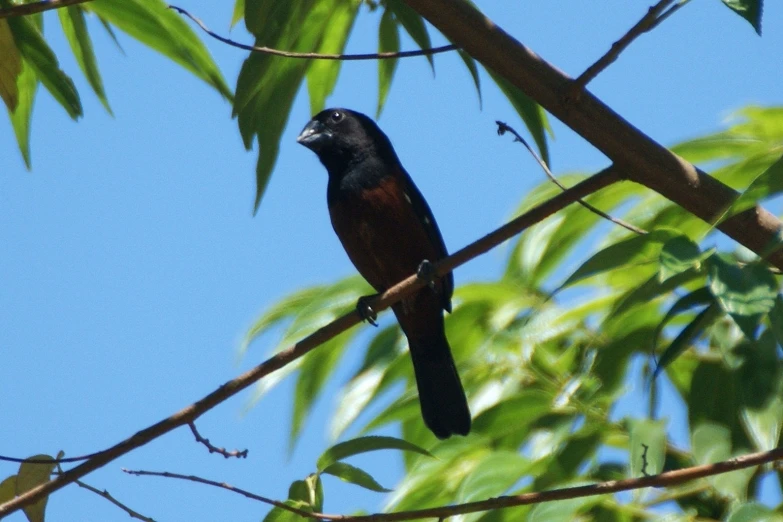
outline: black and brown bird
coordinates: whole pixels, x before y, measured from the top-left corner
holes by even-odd
[[[319,112],[304,128],[296,141],[315,152],[328,172],[327,199],[332,225],[350,259],[361,274],[379,293],[420,270],[423,261],[434,262],[448,255],[442,236],[429,206],[402,165],[389,139],[369,116],[350,110],[335,108]],[[392,306],[393,311],[408,340],[418,389],[422,415],[426,425],[437,437],[443,439],[455,434],[465,435],[470,431],[471,419],[465,395],[445,333],[443,311],[450,311],[454,276],[450,273]]]

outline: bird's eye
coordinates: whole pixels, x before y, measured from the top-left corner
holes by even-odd
[[[335,111],[331,113],[330,118],[333,122],[337,123],[341,121],[342,120],[344,116],[342,112],[340,111]]]

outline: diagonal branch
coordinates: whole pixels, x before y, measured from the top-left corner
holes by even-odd
[[[601,482],[587,485],[498,497],[468,503],[392,513],[380,513],[357,516],[308,512],[227,484],[194,476],[167,472],[160,472],[123,470],[127,473],[138,475],[158,476],[192,481],[225,489],[233,492],[283,509],[305,518],[323,521],[356,522],[397,522],[429,518],[438,518],[442,520],[452,516],[534,504],[607,494],[650,487],[668,487],[697,479],[752,467],[783,459],[783,448],[777,448],[769,451],[751,454],[723,461],[665,472],[655,475],[645,475],[641,477]]]
[[[599,74],[615,61],[624,50],[639,36],[653,29],[664,19],[669,16],[685,3],[680,0],[660,0],[657,4],[649,8],[648,12],[625,34],[618,40],[612,44],[611,48],[602,57],[589,67],[574,81],[573,88],[577,90],[581,90]],[[676,1],[680,1],[680,3],[672,7],[667,11],[665,10]]]
[[[78,4],[85,3],[92,0],[40,0],[42,1],[16,5],[12,5],[12,7],[0,8],[0,19],[30,15],[54,9],[62,8]]]
[[[407,51],[353,54],[326,54],[310,52],[302,52],[286,51],[263,46],[257,46],[240,43],[218,34],[210,29],[199,19],[186,10],[170,4],[169,8],[187,17],[199,26],[208,35],[230,46],[256,53],[266,54],[296,59],[308,59],[329,60],[350,61],[407,58],[409,57],[426,56],[458,50],[457,46],[451,44],[433,48]]]
[[[407,4],[433,24],[444,36],[530,97],[601,151],[631,180],[652,189],[711,225],[717,221],[738,196],[737,192],[668,150],[625,120],[588,91],[582,92],[578,99],[568,99],[574,81],[525,47],[477,10],[468,0],[404,0]],[[765,254],[783,225],[779,219],[759,205],[721,221],[717,228],[739,243],[760,255]],[[783,269],[783,249],[779,248],[766,258],[772,265]]]
[[[79,465],[5,503],[0,505],[0,519],[54,492],[123,455],[179,427],[190,424],[203,414],[251,385],[260,379],[299,358],[361,321],[358,312],[351,312],[324,326],[295,344],[271,357],[261,364],[228,382],[206,396],[169,417],[138,432],[127,439],[101,452]],[[614,167],[609,167],[526,212],[490,233],[435,264],[436,276],[441,277],[457,267],[497,246],[524,230],[580,199],[621,180]],[[373,302],[373,309],[377,311],[383,310],[424,286],[426,282],[413,275],[384,292]]]

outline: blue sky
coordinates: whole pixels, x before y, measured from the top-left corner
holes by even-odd
[[[45,91],[39,91],[31,129],[33,172],[26,172],[7,120],[0,122],[0,374],[0,454],[22,456],[59,451],[77,455],[100,450],[175,412],[261,360],[272,347],[270,339],[254,344],[241,361],[237,355],[240,340],[258,314],[279,298],[303,286],[332,281],[355,272],[330,228],[325,201],[326,174],[314,155],[294,141],[311,114],[305,90],[299,94],[283,137],[278,164],[257,216],[252,215],[256,153],[244,151],[230,108],[213,90],[157,54],[121,34],[123,56],[96,23],[91,25],[99,63],[114,117],[106,114],[80,75],[52,14],[46,15],[47,34],[66,71],[76,78],[86,117],[74,123]],[[484,101],[482,110],[469,76],[456,55],[439,55],[434,77],[423,57],[401,61],[380,123],[435,212],[448,247],[454,251],[503,222],[528,189],[544,176],[522,148],[495,134],[496,118],[523,129],[512,109],[483,74]],[[665,145],[717,129],[732,111],[747,104],[780,105],[783,38],[783,3],[767,2],[763,38],[716,0],[692,2],[651,34],[645,35],[589,86],[592,92],[629,121]],[[125,476],[119,467],[193,473],[282,499],[290,482],[313,471],[316,456],[327,446],[326,426],[336,395],[338,381],[328,388],[293,455],[286,454],[292,386],[287,382],[247,412],[248,393],[226,402],[197,422],[203,434],[221,446],[251,449],[249,460],[227,460],[207,454],[186,429],[178,430],[88,476],[85,480],[156,520],[258,520],[266,506],[190,483]],[[596,59],[647,10],[646,2],[563,0],[559,2],[477,2],[494,21],[555,66],[574,77]],[[377,92],[377,65],[373,62],[346,62],[330,103],[374,114]],[[125,520],[128,516],[86,491],[71,486],[50,499],[49,520]],[[555,120],[552,162],[555,173],[599,170],[608,162],[588,144]],[[327,511],[379,510],[385,498],[333,481],[326,482]],[[457,270],[457,283],[497,277],[505,255],[499,248]],[[227,32],[231,9],[224,3],[194,0],[180,4],[220,32]],[[358,19],[348,52],[367,52],[376,49],[378,14],[366,14]],[[245,53],[210,39],[206,43],[232,86]],[[392,454],[357,461],[389,487],[399,479],[401,467]],[[14,473],[14,466],[0,463],[0,478]],[[249,42],[240,24],[231,36]],[[345,376],[359,352],[340,369]],[[414,48],[406,37],[402,48]]]

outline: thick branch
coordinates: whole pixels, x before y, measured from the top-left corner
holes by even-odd
[[[427,19],[450,40],[485,65],[512,83],[609,157],[630,179],[657,192],[708,223],[715,223],[738,196],[737,192],[711,177],[657,143],[621,117],[586,90],[575,100],[568,96],[573,80],[543,60],[506,33],[482,14],[466,0],[404,0]],[[757,205],[720,223],[719,229],[758,254],[762,254],[773,241],[782,224],[776,217]],[[779,250],[767,258],[775,266],[783,269],[783,250]]]
[[[254,368],[225,384],[200,400],[169,417],[138,432],[129,438],[100,453],[81,464],[5,503],[0,506],[0,519],[7,515],[52,493],[121,456],[181,426],[190,424],[203,414],[262,378],[297,359],[361,321],[358,313],[354,312],[337,319],[290,347],[278,353]],[[442,276],[450,271],[507,240],[527,228],[564,208],[574,202],[618,181],[619,177],[614,168],[610,167],[587,179],[527,212],[448,257],[435,264],[437,276]],[[385,292],[373,304],[373,310],[381,311],[422,287],[425,283],[414,274]]]
[[[87,2],[91,0],[43,0],[37,2],[15,5],[8,8],[0,8],[0,19],[29,15],[60,8]]]

